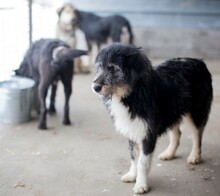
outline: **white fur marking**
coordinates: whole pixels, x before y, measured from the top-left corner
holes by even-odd
[[[137,117],[136,117],[133,119],[131,119],[131,117],[128,111],[128,108],[127,108],[121,103],[119,98],[115,96],[112,96],[112,99],[109,104],[110,104],[110,108],[109,106],[111,116],[114,116],[114,123],[117,130],[119,132],[130,139],[131,140],[137,143],[140,143],[147,135],[147,123],[143,120]]]
[[[197,127],[195,125],[193,121],[189,115],[184,118],[184,123],[186,124],[187,128],[191,130],[192,132],[192,147],[191,152],[187,159],[187,162],[191,164],[196,164],[200,162],[201,160],[201,153],[200,140],[199,131]]]
[[[159,155],[158,157],[162,160],[170,160],[174,158],[176,151],[179,145],[179,141],[180,139],[181,133],[179,129],[179,124],[176,125],[176,126],[172,128],[173,129],[169,131],[169,133],[170,143],[166,150],[160,154]]]
[[[54,47],[52,54],[52,56],[53,60],[57,60],[57,56],[58,52],[64,49],[65,49],[67,48],[63,46],[59,46],[55,48]]]
[[[131,163],[130,169],[126,174],[121,177],[121,180],[124,182],[134,182],[136,181],[137,171],[136,164],[134,160],[132,160]]]
[[[72,19],[74,19],[74,15],[72,13],[68,12],[62,12],[60,17],[60,21],[63,23],[67,24],[71,24]]]
[[[98,45],[94,42],[93,41],[91,45],[92,47],[92,48],[89,55],[90,57],[90,65],[94,65],[97,54],[98,56],[99,50]]]
[[[88,46],[86,40],[85,33],[78,28],[77,28],[75,32],[75,36],[77,41],[76,44],[76,49],[87,50],[88,52]],[[80,57],[81,61],[83,67],[90,67],[90,60],[89,56],[85,55],[86,56],[82,56]]]
[[[120,34],[120,39],[121,43],[129,44],[130,36],[128,29],[126,26],[123,26],[121,32],[122,30],[121,36]]]
[[[151,154],[147,156],[143,153],[143,149],[142,151],[141,149],[138,162],[137,167],[137,172],[138,170],[136,181],[136,183],[133,189],[135,193],[140,194],[141,194],[148,191],[149,189],[147,181],[147,176],[150,170],[152,158],[152,154]]]

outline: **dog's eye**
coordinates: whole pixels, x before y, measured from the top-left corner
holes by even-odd
[[[108,66],[108,70],[113,73],[118,71],[120,69],[118,67],[114,66]]]
[[[101,68],[101,64],[100,63],[96,63],[95,66],[98,70],[99,69]]]

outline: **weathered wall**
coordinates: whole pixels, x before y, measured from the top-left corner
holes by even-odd
[[[102,0],[67,0],[74,4],[78,8],[85,11],[90,11],[100,15],[120,14],[129,19],[134,29],[136,44],[144,49],[151,57],[160,57],[189,56],[201,58],[209,58],[220,59],[220,0],[156,0],[109,0],[104,1]]]
[[[220,31],[215,29],[186,29],[180,28],[182,29],[176,28],[135,28],[134,30],[135,38],[135,42],[137,46],[141,46],[146,52],[150,57],[162,58],[179,57],[177,56],[188,57],[203,58],[209,59],[211,58],[216,59],[220,59]]]

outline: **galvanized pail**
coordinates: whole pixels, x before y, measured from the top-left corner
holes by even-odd
[[[21,123],[29,120],[32,107],[33,93],[33,88],[35,84],[34,80],[28,78],[16,76],[12,76],[9,80],[1,81],[0,84],[0,121],[7,123],[13,123],[11,124]]]

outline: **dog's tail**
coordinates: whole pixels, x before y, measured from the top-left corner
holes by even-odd
[[[134,38],[131,26],[128,21],[127,24],[121,28],[120,41],[121,43],[132,44],[133,44]]]
[[[70,56],[73,58],[79,57],[85,55],[89,54],[88,53],[87,51],[83,50],[73,49],[69,49],[68,54]]]
[[[65,61],[72,60],[77,57],[79,57],[83,55],[87,55],[88,52],[84,50],[80,50],[68,48],[63,46],[60,46],[56,48],[53,51],[53,52],[52,56],[54,61]]]
[[[130,24],[128,20],[125,18],[119,15],[113,15],[112,18],[114,21],[118,21],[117,22],[116,24],[115,22],[110,25],[112,25],[110,35],[112,37],[112,41],[115,42],[119,42],[127,44],[133,44],[133,38],[134,40],[132,29]]]

